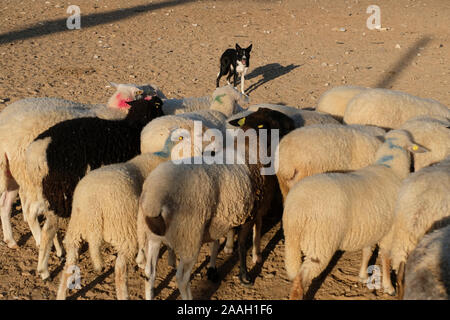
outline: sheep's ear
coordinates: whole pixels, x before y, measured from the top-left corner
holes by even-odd
[[[244,125],[245,124],[246,118],[244,117],[242,118],[240,118],[229,121],[229,125],[230,124],[237,127],[238,126],[240,127]]]
[[[118,85],[117,83],[108,81],[108,82],[112,87],[117,88],[119,87],[119,83]]]
[[[430,151],[427,148],[420,146],[416,144],[412,144],[407,147],[410,152],[415,153],[422,153]]]

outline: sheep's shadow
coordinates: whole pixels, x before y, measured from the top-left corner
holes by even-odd
[[[251,72],[245,76],[245,80],[249,80],[257,77],[262,75],[261,79],[251,85],[245,90],[246,94],[249,94],[256,89],[266,83],[288,73],[303,65],[296,65],[292,64],[285,66],[283,66],[278,63],[271,63],[256,68]]]
[[[72,295],[67,297],[67,300],[75,300],[80,297],[84,295],[89,291],[93,289],[97,284],[101,283],[114,272],[114,266],[111,266],[108,270],[83,287]]]
[[[324,271],[317,277],[313,280],[309,288],[305,294],[304,299],[307,300],[313,300],[315,295],[320,288],[327,277],[331,272],[333,269],[337,264],[339,260],[342,256],[344,252],[342,251],[337,251],[332,258],[330,262]]]

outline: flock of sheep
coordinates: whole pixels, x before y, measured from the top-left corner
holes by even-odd
[[[211,256],[207,274],[209,279],[217,279],[216,260],[220,239],[226,237],[225,253],[233,252],[234,234],[237,230],[241,283],[251,283],[246,264],[246,238],[253,231],[252,263],[261,263],[260,243],[262,219],[276,199],[276,191],[280,188],[283,199],[282,225],[285,238],[285,267],[292,284],[290,299],[303,299],[312,281],[324,270],[337,250],[363,251],[359,277],[364,283],[368,278],[368,264],[374,247],[378,244],[382,265],[382,286],[384,292],[408,299],[449,299],[450,285],[450,108],[434,100],[420,98],[398,91],[347,86],[334,88],[324,93],[315,109],[301,109],[281,105],[263,104],[248,106],[250,99],[230,85],[216,89],[211,96],[170,100],[154,85],[113,84],[116,91],[106,104],[88,105],[56,98],[33,98],[20,100],[9,105],[0,114],[0,191],[1,220],[4,242],[11,248],[17,248],[10,220],[12,204],[19,194],[23,214],[39,249],[37,272],[44,279],[49,278],[48,261],[52,245],[59,257],[66,251],[66,261],[57,294],[57,299],[65,299],[72,267],[77,264],[81,243],[86,240],[95,271],[100,271],[103,265],[101,247],[105,241],[116,249],[115,277],[117,299],[128,299],[127,268],[134,263],[145,270],[145,297],[153,300],[157,263],[161,244],[169,248],[169,265],[177,267],[176,278],[182,299],[192,299],[189,279],[203,243],[211,243]],[[253,129],[257,135],[277,128],[280,139],[275,156],[279,164],[276,176],[260,174],[265,165],[258,157],[256,163],[235,164],[177,163],[173,160],[202,157],[209,142],[201,138],[211,128],[226,136],[230,128]],[[68,223],[62,247],[58,237],[59,226]],[[391,267],[397,274],[396,290],[390,280]],[[43,227],[37,222],[40,215],[46,216]],[[195,131],[198,121],[202,122],[201,133]],[[219,158],[225,154],[225,149],[215,151]]]

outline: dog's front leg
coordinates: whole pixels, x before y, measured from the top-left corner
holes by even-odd
[[[240,80],[241,88],[241,92],[242,94],[246,93],[244,91],[244,79],[245,79],[244,75],[246,75],[243,73],[245,72],[241,73],[241,82]]]

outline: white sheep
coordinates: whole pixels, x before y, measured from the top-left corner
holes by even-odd
[[[163,109],[164,114],[169,115],[175,115],[184,113],[189,112],[193,112],[202,110],[209,109],[211,105],[217,96],[224,94],[228,95],[236,103],[235,107],[240,108],[240,106],[248,103],[249,99],[245,94],[241,94],[238,90],[231,85],[225,85],[227,86],[220,87],[216,89],[211,96],[207,96],[195,98],[171,99],[163,99],[164,104]],[[232,113],[223,112],[229,117]]]
[[[285,265],[288,277],[294,281],[290,295],[291,299],[302,298],[313,280],[326,268],[334,253],[338,250],[353,251],[363,249],[361,269],[359,275],[362,280],[367,279],[367,267],[373,246],[379,242],[390,230],[394,217],[394,207],[397,193],[401,185],[401,181],[409,175],[410,159],[409,150],[413,152],[424,152],[425,150],[412,142],[410,136],[406,131],[396,130],[385,134],[386,140],[377,151],[374,164],[349,173],[326,173],[310,176],[297,183],[287,195],[282,219],[285,238]],[[392,294],[387,268],[387,256],[381,252],[383,275],[383,287],[387,293]]]
[[[404,181],[398,194],[395,209],[395,216],[392,228],[388,234],[380,243],[380,250],[389,255],[392,261],[392,268],[398,273],[398,288],[402,291],[403,278],[404,272],[404,266],[409,254],[415,247],[422,236],[432,228],[437,221],[450,216],[450,156],[444,160],[434,165],[422,169],[412,174]]]
[[[242,226],[239,237],[240,278],[242,282],[251,283],[247,273],[246,260],[245,240],[250,228],[256,223],[254,247],[254,262],[260,260],[259,239],[262,215],[267,211],[276,186],[276,180],[274,176],[260,174],[261,163],[253,164],[176,164],[167,161],[150,173],[144,184],[139,207],[140,221],[144,221],[150,232],[149,237],[146,272],[149,282],[146,286],[146,298],[152,298],[159,247],[162,242],[173,249],[180,260],[176,276],[182,299],[192,299],[189,281],[190,273],[196,261],[202,243],[214,241],[226,235],[232,227]],[[280,136],[295,127],[291,119],[278,112],[262,108],[248,117],[235,120],[245,131],[251,128],[280,129]]]
[[[396,129],[400,128],[402,124],[411,118],[424,115],[435,116],[440,116],[450,118],[450,109],[436,100],[420,98],[403,92],[377,88],[365,90],[360,93],[350,100],[344,114],[343,122],[347,124],[356,124],[373,125],[388,129]]]
[[[317,105],[316,110],[322,112],[330,114],[338,120],[342,121],[347,106],[349,101],[355,96],[363,91],[367,89],[367,88],[355,86],[338,86],[340,87],[335,87],[325,92],[320,98]]]
[[[171,131],[175,128],[185,129],[193,132],[195,120],[201,122],[201,130],[197,133],[203,135],[207,129],[216,129],[225,135],[226,121],[227,117],[241,110],[239,102],[245,101],[247,97],[238,92],[234,87],[228,85],[224,87],[218,88],[214,91],[214,98],[210,104],[208,109],[191,112],[187,112],[174,115],[169,115],[158,118],[148,124],[143,130],[141,134],[141,152],[145,153],[150,152],[150,153],[159,151],[163,149]]]
[[[405,282],[405,293],[403,298],[406,300],[450,300],[450,224],[444,227],[424,236],[420,241],[418,245],[410,255],[406,263]]]
[[[283,197],[285,200],[290,189],[299,181],[305,177],[320,173],[335,171],[346,171],[359,169],[372,163],[375,157],[375,154],[382,142],[380,138],[384,135],[384,130],[380,128],[365,126],[347,126],[330,124],[324,125],[313,125],[296,129],[285,136],[281,141],[279,147],[279,167],[277,176]]]
[[[100,249],[103,242],[111,244],[118,253],[115,265],[115,278],[117,299],[128,299],[127,280],[127,265],[135,259],[138,247],[136,224],[139,197],[141,193],[144,180],[149,173],[161,163],[170,159],[152,154],[142,154],[125,163],[110,165],[92,171],[79,181],[74,193],[71,218],[67,230],[64,243],[67,254],[66,263],[62,273],[57,299],[65,299],[67,288],[67,281],[72,273],[68,272],[70,268],[77,264],[79,250],[83,240],[88,242],[90,255],[96,272],[102,271],[103,262]]]
[[[97,116],[107,119],[116,119],[125,117],[127,109],[123,107],[127,100],[132,100],[145,93],[153,94],[159,90],[147,85],[141,86],[122,84],[114,84],[117,90],[109,100],[107,105],[87,105],[57,98],[30,98],[17,101],[9,105],[0,112],[0,172],[1,216],[4,240],[10,248],[17,248],[17,244],[13,237],[10,218],[12,204],[19,192],[20,194],[24,219],[28,219],[27,210],[28,206],[23,194],[19,189],[20,185],[26,180],[25,167],[25,150],[37,135],[59,122],[76,118]],[[38,225],[33,223],[36,227],[30,229],[38,247],[40,240],[40,229]],[[59,245],[57,252],[61,254]]]
[[[450,119],[434,116],[433,117],[427,116],[421,116],[412,118],[404,123],[401,127],[401,129],[408,131],[412,136],[416,143],[427,148],[429,152],[417,154],[414,154],[414,171],[417,171],[429,165],[440,161],[450,154],[450,130],[447,128],[450,127]]]

